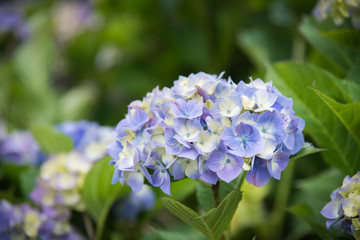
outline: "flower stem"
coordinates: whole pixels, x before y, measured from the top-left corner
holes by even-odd
[[[214,206],[217,207],[219,205],[220,201],[220,181],[219,181],[214,185],[212,185],[213,196]]]
[[[213,196],[214,206],[217,207],[220,203],[220,181],[219,181],[214,185],[212,185]],[[225,240],[225,234],[223,233],[220,238],[220,240]]]
[[[94,231],[92,222],[89,216],[85,211],[83,214],[83,216],[85,227],[87,234],[89,240],[95,240],[95,233]]]

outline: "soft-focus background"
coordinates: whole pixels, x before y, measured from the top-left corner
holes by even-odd
[[[0,10],[0,46],[1,116],[14,127],[26,127],[31,121],[49,121],[54,122],[85,118],[109,125],[115,125],[126,113],[127,106],[132,100],[139,99],[158,85],[170,87],[179,75],[187,75],[201,71],[218,74],[225,70],[225,76],[231,76],[235,82],[247,80],[249,76],[262,77],[264,72],[257,64],[280,60],[291,59],[293,55],[292,48],[297,25],[303,14],[310,13],[314,5],[314,1],[278,0],[274,1],[262,0],[228,1],[188,1],[170,0],[148,1],[144,0],[134,1],[127,0],[109,1],[10,1],[1,1]],[[248,56],[249,47],[254,41],[262,44],[264,49],[259,49],[255,56]]]
[[[310,46],[298,30],[304,15],[310,15],[316,1],[304,0],[244,0],[240,1],[170,0],[109,0],[83,1],[9,0],[0,2],[0,119],[6,123],[7,130],[24,129],[35,123],[59,123],[65,121],[86,119],[98,122],[102,125],[115,126],[124,116],[131,101],[142,98],[155,87],[170,87],[179,75],[186,76],[200,71],[215,74],[225,71],[225,77],[231,76],[236,83],[241,80],[248,81],[250,76],[264,78],[268,64],[289,59],[299,63],[306,61],[332,71],[339,79],[346,76],[344,69]],[[329,169],[320,153],[294,162],[284,173],[289,172],[281,183],[273,180],[263,188],[244,185],[244,197],[233,220],[231,231],[234,239],[250,239],[256,234],[262,239],[316,239],[316,232],[289,212],[289,206],[296,206],[292,211],[307,221],[309,216],[313,217],[309,225],[325,227],[325,220],[318,211],[330,200],[329,193],[340,185],[345,174],[335,169]],[[200,239],[198,234],[164,210],[146,216],[147,223],[143,229],[144,239]],[[311,128],[305,128],[306,140],[321,148],[330,148],[311,135]],[[196,209],[196,197],[193,193],[183,201]],[[332,34],[332,38],[345,42],[344,38]],[[330,20],[323,28],[333,27]],[[8,190],[8,186],[1,186],[0,190]],[[352,25],[345,21],[345,28]],[[356,46],[356,38],[351,45]],[[300,91],[310,91],[304,87]],[[188,235],[178,234],[186,231]],[[302,79],[298,74],[295,79]],[[3,198],[8,193],[4,191]]]

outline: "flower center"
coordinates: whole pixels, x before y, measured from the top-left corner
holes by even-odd
[[[267,132],[267,129],[263,128],[262,127],[262,132],[265,133]]]
[[[228,157],[226,160],[226,163],[230,163],[230,159]]]
[[[247,144],[245,143],[247,142],[245,138],[243,138],[242,141],[243,144]]]
[[[163,173],[166,171],[163,169],[162,168],[160,172]]]

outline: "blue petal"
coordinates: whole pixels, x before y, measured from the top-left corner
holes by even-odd
[[[329,219],[336,219],[342,215],[341,206],[341,202],[339,201],[332,201],[328,203],[327,203],[321,211],[320,213],[326,218]]]
[[[237,177],[238,177],[242,170],[242,167],[236,164],[225,164],[224,168],[221,171],[217,172],[218,177],[224,181],[228,183],[230,182]]]
[[[113,174],[112,181],[111,183],[113,184],[117,183],[120,179],[120,178],[122,171],[117,169],[115,169]]]
[[[289,160],[289,156],[287,153],[283,152],[276,152],[274,156],[270,162],[268,162],[267,166],[270,176],[271,176],[276,179],[280,180],[281,174],[281,172],[285,169],[288,164]]]
[[[222,170],[224,168],[225,164],[225,160],[224,153],[220,151],[215,151],[210,155],[205,164],[209,167],[209,169],[213,171],[214,172],[218,172]]]
[[[266,160],[265,160],[257,158],[254,161],[254,165],[252,169],[246,174],[246,179],[248,182],[249,183],[258,187],[262,187],[263,186],[269,181],[270,177],[270,176],[266,167]]]
[[[173,168],[173,172],[174,180],[178,180],[184,178],[185,176],[185,167],[182,163],[182,160],[178,160],[174,163]]]
[[[165,178],[163,183],[160,187],[163,192],[171,196],[170,187],[170,177],[167,173],[167,176]]]
[[[142,189],[143,185],[144,179],[143,175],[141,173],[133,172],[129,174],[128,179],[128,184],[132,189],[134,192],[138,192]]]

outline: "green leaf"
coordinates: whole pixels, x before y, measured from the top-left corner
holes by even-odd
[[[106,221],[109,211],[116,199],[125,194],[129,191],[128,187],[120,185],[119,183],[112,185],[111,183],[113,172],[113,167],[108,164],[110,160],[109,155],[99,161],[94,165],[86,176],[82,192],[83,196],[86,206],[86,208],[97,224],[97,228],[96,235],[97,239],[101,239],[102,234]]]
[[[342,31],[335,31],[327,35],[323,33],[318,29],[316,27],[315,19],[305,18],[300,27],[301,32],[313,47],[319,51],[331,61],[337,65],[342,69],[344,75],[352,68],[355,61],[357,57],[358,51],[352,48],[350,44],[346,45],[341,41],[339,40],[342,33]],[[331,38],[329,37],[331,34]],[[340,39],[343,40],[343,38]]]
[[[35,93],[40,93],[45,92],[49,90],[48,81],[50,77],[51,66],[53,66],[52,62],[54,55],[54,46],[49,36],[45,34],[34,34],[31,38],[22,45],[20,47],[15,54],[14,59],[14,65],[17,73],[20,79],[24,85],[31,91]]]
[[[328,107],[309,87],[314,85],[328,95],[340,102],[348,103],[354,101],[343,88],[340,79],[321,69],[315,66],[290,63],[279,63],[268,67],[266,79],[269,81],[272,80],[274,84],[284,96],[293,98],[294,108],[297,115],[305,120],[305,128],[304,132],[312,137],[316,145],[329,150],[321,153],[327,163],[340,169],[349,175],[353,175],[360,167],[360,149],[357,145],[354,139],[332,111]]]
[[[325,227],[325,224],[322,226],[317,223],[313,221],[312,217],[314,216],[312,209],[306,204],[304,203],[299,204],[295,205],[288,209],[290,212],[310,225],[313,230],[323,239],[325,238],[327,231]]]
[[[227,228],[234,214],[241,199],[242,195],[239,189],[234,189],[228,195],[219,205],[218,207],[210,210],[206,213],[200,216],[196,212],[177,201],[173,199],[167,197],[163,197],[162,201],[165,207],[173,214],[182,220],[186,223],[195,228],[201,232],[206,236],[212,240],[219,239],[223,233]]]
[[[208,185],[203,183],[197,182],[196,194],[198,202],[203,210],[205,211],[209,211],[211,209],[215,207],[214,204],[214,200],[213,198],[211,185]],[[228,183],[221,181],[220,184],[220,191],[219,189],[220,195],[220,201],[222,201],[235,187],[229,183]]]
[[[360,54],[359,54],[355,62],[354,61],[354,65],[353,67],[348,73],[346,77],[346,79],[348,79],[356,83],[360,84]]]
[[[83,118],[90,110],[92,105],[96,99],[97,95],[96,87],[89,85],[83,85],[83,86],[71,89],[61,96],[60,100],[58,101],[59,105],[59,115],[60,119],[67,120],[77,120]]]
[[[344,80],[342,81],[343,87],[349,95],[353,100],[355,102],[356,102],[360,101],[360,93],[359,95],[360,89],[360,85],[353,81],[348,80]],[[359,81],[360,84],[360,72],[357,78]],[[360,70],[360,65],[358,67]]]
[[[38,124],[30,126],[30,129],[33,135],[40,147],[44,152],[48,154],[64,152],[68,152],[72,150],[73,148],[73,143],[72,139],[68,136],[60,132],[55,130],[50,124]]]
[[[201,239],[205,240],[206,238],[199,233],[194,230],[197,234],[190,235],[188,230],[185,235],[184,232],[171,232],[161,231],[157,230],[156,233],[157,240],[170,240],[168,239],[175,240],[197,240]]]
[[[338,118],[343,124],[347,130],[353,137],[357,143],[360,148],[360,102],[356,103],[342,104],[337,102],[317,89],[313,88],[311,88],[328,107]]]
[[[34,167],[28,167],[25,171],[21,172],[20,176],[20,185],[22,193],[25,198],[29,198],[29,196],[32,190],[34,189],[35,185],[36,179],[39,173],[39,169]]]
[[[214,202],[212,194],[211,186],[206,186],[205,184],[201,183],[197,183],[196,194],[197,200],[199,204],[204,211],[207,211],[213,208],[214,208]]]
[[[346,46],[351,48],[355,50],[360,50],[360,44],[359,46],[360,38],[360,31],[356,29],[345,29],[339,28],[341,29],[335,29],[337,30],[323,32],[323,35],[335,41],[340,44],[346,45]]]
[[[296,154],[290,157],[290,160],[293,160],[301,158],[305,156],[309,155],[323,151],[326,151],[326,149],[322,149],[316,148],[311,144],[312,143],[306,142],[303,148]]]
[[[360,231],[358,230],[359,231],[355,231],[353,234],[353,235],[356,240],[360,240]]]

